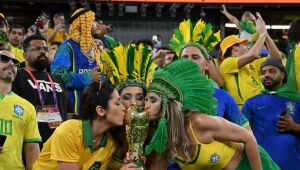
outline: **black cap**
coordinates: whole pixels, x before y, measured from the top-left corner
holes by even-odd
[[[281,59],[277,59],[269,58],[261,64],[261,72],[262,70],[265,66],[271,65],[270,66],[278,67],[276,68],[280,69],[283,73],[284,71],[285,77],[283,80],[283,83],[286,83],[287,79],[287,73]]]

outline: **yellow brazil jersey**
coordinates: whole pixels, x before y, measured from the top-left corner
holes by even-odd
[[[80,169],[87,170],[96,170],[100,169],[102,170],[107,169],[109,163],[115,150],[116,150],[116,146],[110,134],[109,133],[105,133],[99,146],[96,148],[93,147],[93,139],[91,126],[89,120],[78,120],[72,119],[65,122],[58,127],[52,135],[43,146],[43,149],[40,154],[33,167],[34,170],[57,170],[58,168],[57,161],[70,162],[76,162],[80,165]]]
[[[24,55],[24,50],[21,49],[17,47],[15,47],[9,43],[8,45],[9,49],[10,52],[14,54],[15,57],[20,63],[25,62],[25,59],[23,55]]]
[[[258,59],[246,65],[241,68],[238,68],[238,57],[228,57],[221,63],[220,68],[220,72],[225,84],[225,88],[233,97],[237,103],[240,109],[242,107],[244,103],[247,99],[259,94],[261,91],[263,87],[261,80],[261,74],[260,69],[261,63],[265,61],[268,58],[264,58]]]
[[[50,43],[49,41],[49,45],[51,45],[51,43],[56,42],[60,43],[69,38],[71,37],[66,33],[61,31],[57,31],[55,35],[51,41]],[[49,36],[54,32],[54,30],[50,28],[47,33],[48,33],[48,37]]]
[[[236,143],[232,142],[222,142],[216,141],[216,140],[208,144],[200,143],[197,138],[195,134],[190,121],[189,124],[190,129],[194,139],[197,144],[193,156],[190,161],[184,160],[184,159],[177,156],[175,159],[177,163],[180,167],[183,170],[220,170],[224,168],[229,162],[232,158],[236,152]]]
[[[295,71],[295,75],[297,88],[297,91],[300,92],[300,58],[299,60],[300,54],[300,44],[297,44],[294,54]]]
[[[11,93],[4,95],[0,93],[0,134],[3,134],[7,136],[4,146],[3,153],[0,153],[0,170],[24,170],[24,166],[22,160],[22,154],[23,142],[41,142],[41,138],[38,130],[38,126],[35,109],[33,105],[24,99],[15,94],[16,93],[11,92]]]

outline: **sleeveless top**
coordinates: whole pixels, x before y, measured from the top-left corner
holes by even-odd
[[[200,170],[198,169],[205,170],[218,170],[222,169],[227,165],[234,155],[236,151],[236,143],[232,142],[220,142],[215,140],[212,142],[208,144],[204,144],[199,142],[192,127],[191,120],[189,123],[190,129],[194,138],[195,142],[197,143],[196,148],[192,157],[191,160],[186,160],[183,158],[177,156],[175,159],[180,168],[184,170]]]

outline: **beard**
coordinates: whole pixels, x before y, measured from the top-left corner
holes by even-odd
[[[276,86],[277,88],[278,86],[281,82],[281,80],[279,79],[275,79],[275,80],[268,78],[269,79],[264,79],[262,82],[265,88],[270,91],[275,90]],[[267,80],[270,81],[272,81],[272,83],[268,83],[266,82]]]
[[[44,55],[40,55],[36,60],[30,63],[28,63],[29,65],[39,71],[42,71],[46,69],[50,64],[48,57],[47,57]]]

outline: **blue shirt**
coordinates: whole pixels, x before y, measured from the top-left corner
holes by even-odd
[[[74,107],[75,113],[78,113],[79,109],[79,105],[80,97],[82,91],[84,87],[92,83],[92,79],[91,72],[92,69],[97,66],[96,61],[89,61],[87,57],[82,52],[78,43],[71,39],[63,41],[56,53],[54,59],[51,64],[51,72],[56,75],[60,76],[64,82],[68,90],[70,98],[71,103]]]
[[[292,119],[298,124],[300,124],[300,103],[284,98],[268,95],[261,94],[251,98],[246,101],[243,107],[242,111],[249,120],[251,126],[254,134],[257,140],[258,144],[264,148],[275,162],[284,170],[295,170],[300,168],[300,138],[288,132],[279,132],[276,130],[277,126],[278,117],[283,110],[286,109],[286,102],[291,101],[295,104],[294,114],[291,115]]]
[[[227,92],[224,90],[215,88],[215,92],[213,95],[218,101],[217,111],[217,115],[216,116],[222,117],[227,120],[231,122],[239,125],[244,127],[249,126],[249,123],[247,119],[242,113],[239,108],[232,96]]]

